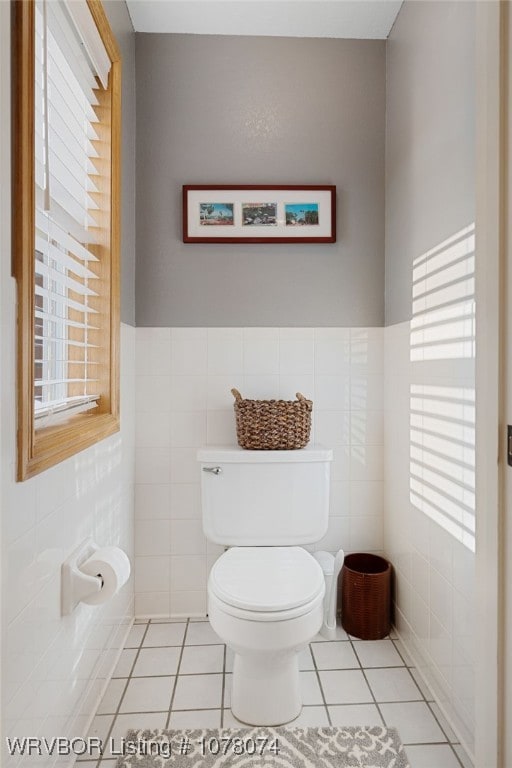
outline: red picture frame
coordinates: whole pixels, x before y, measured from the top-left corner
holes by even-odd
[[[332,243],[336,242],[336,186],[329,185],[183,185],[183,243],[225,244]]]

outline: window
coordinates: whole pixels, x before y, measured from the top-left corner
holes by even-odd
[[[13,135],[13,260],[18,291],[18,480],[28,478],[119,430],[119,343],[120,55],[100,0],[15,0],[14,7],[13,86],[15,125]]]

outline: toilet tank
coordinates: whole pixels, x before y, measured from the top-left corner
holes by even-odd
[[[235,447],[201,448],[196,456],[200,462],[203,528],[207,539],[218,544],[245,546],[275,546],[308,544],[320,540],[326,532],[328,524],[331,450],[313,446],[298,450],[268,451],[253,451]]]

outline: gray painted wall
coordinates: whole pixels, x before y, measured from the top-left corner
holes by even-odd
[[[136,322],[138,326],[376,326],[383,325],[384,230],[385,41],[372,41],[136,34],[137,112],[137,267]],[[322,183],[338,185],[338,243],[325,245],[184,245],[181,240],[181,186],[187,183]]]
[[[475,2],[416,2],[405,0],[387,43],[386,184],[386,260],[385,297],[386,326],[409,319],[411,315],[411,293],[412,263],[414,259],[475,220]]]
[[[122,58],[122,196],[121,267],[121,321],[135,326],[135,160],[136,146],[135,137],[136,115],[135,84],[135,35],[126,4],[117,0],[104,0],[104,6],[111,26],[121,50]]]

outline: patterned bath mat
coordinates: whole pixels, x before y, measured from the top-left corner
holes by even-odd
[[[403,746],[395,729],[379,727],[333,727],[285,728],[255,727],[236,729],[143,730],[130,730],[122,743],[116,743],[116,753],[125,752],[118,760],[115,768],[410,768]]]

